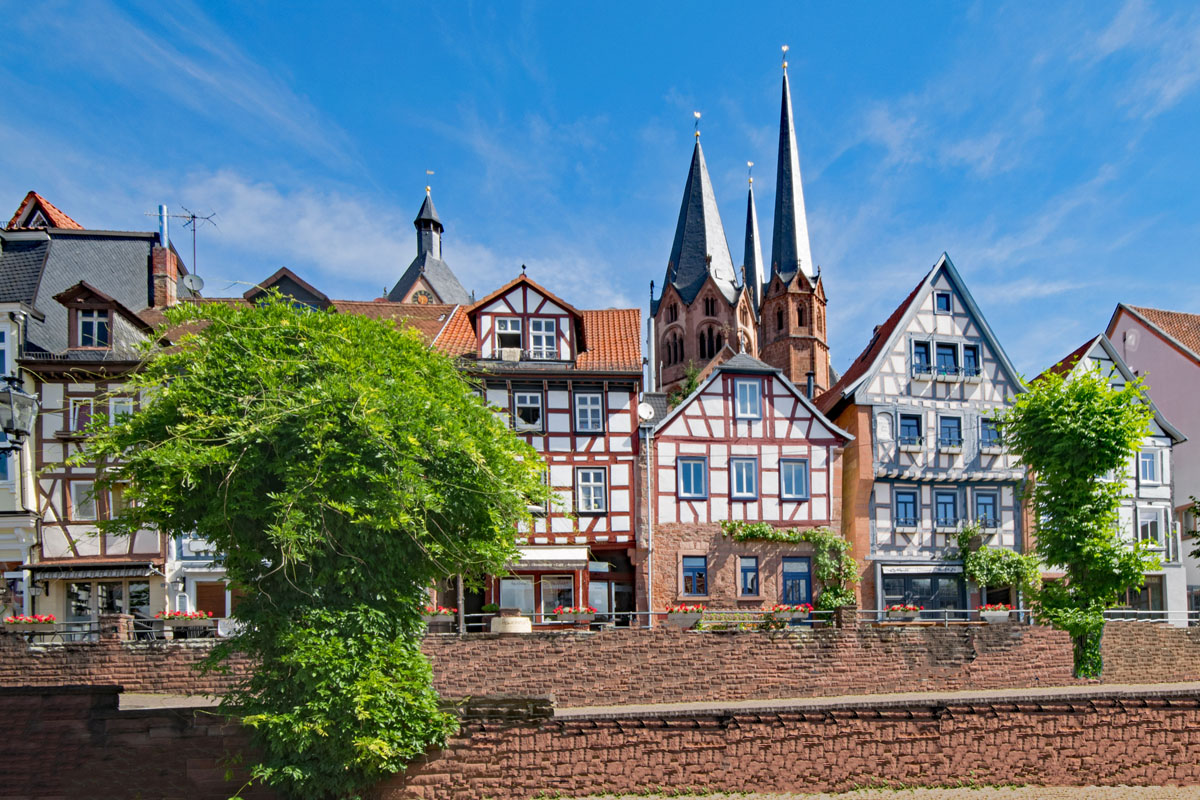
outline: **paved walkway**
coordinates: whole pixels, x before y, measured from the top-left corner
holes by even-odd
[[[1200,696],[1200,682],[1145,684],[1094,684],[1074,686],[940,692],[914,692],[752,700],[574,707],[555,707],[555,717],[609,717],[684,716],[696,713],[723,712],[727,713],[775,711],[876,709],[917,704],[947,705],[1004,702],[1010,703],[1023,702],[1084,701],[1091,699],[1134,699],[1143,697]]]

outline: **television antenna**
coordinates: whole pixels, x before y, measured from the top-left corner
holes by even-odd
[[[193,248],[192,270],[193,274],[198,272],[196,260],[197,252],[196,242],[197,238],[197,229],[201,223],[211,224],[215,228],[220,228],[214,220],[217,215],[215,211],[207,215],[199,215],[185,207],[181,207],[185,214],[167,214],[168,218],[184,220],[183,227],[191,229]],[[145,216],[158,217],[160,214],[147,212]]]

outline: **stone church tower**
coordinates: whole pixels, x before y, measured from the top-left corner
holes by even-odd
[[[661,391],[671,391],[681,385],[690,366],[702,373],[742,351],[782,370],[793,383],[813,396],[831,385],[825,318],[826,302],[822,280],[812,264],[789,85],[784,62],[776,191],[769,272],[764,268],[752,179],[748,193],[742,274],[735,272],[698,135],[660,298],[651,300],[651,346],[653,385]]]

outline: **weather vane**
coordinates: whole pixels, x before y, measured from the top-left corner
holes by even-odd
[[[427,169],[426,168],[425,173],[427,176],[431,176],[435,174],[435,171]],[[427,184],[425,188],[426,188],[427,194],[431,192],[431,186]]]
[[[701,116],[701,112],[695,110],[693,113],[695,120],[695,131],[694,136],[698,139],[700,135],[698,128],[699,123]]]
[[[786,71],[788,64],[786,55],[790,47],[786,44],[781,47],[783,54],[782,68]]]
[[[748,182],[751,186],[753,183],[752,169],[754,165],[754,161],[747,161],[748,173]]]

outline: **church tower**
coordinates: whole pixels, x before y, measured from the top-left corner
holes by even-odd
[[[670,391],[682,384],[689,366],[701,371],[715,360],[733,356],[747,342],[752,353],[754,341],[754,310],[748,294],[739,285],[697,131],[697,136],[661,294],[652,304],[651,313],[654,323],[656,384],[663,391]]]
[[[417,255],[394,287],[387,295],[388,301],[424,304],[466,304],[472,302],[470,297],[448,265],[442,259],[442,236],[444,228],[431,200],[431,188],[427,185],[425,199],[414,222],[417,233]]]
[[[828,388],[831,382],[826,329],[826,300],[822,281],[812,262],[786,61],[784,61],[776,190],[769,279],[760,306],[759,343],[760,357],[764,362],[781,369],[792,382],[804,390],[811,381],[814,395]]]

